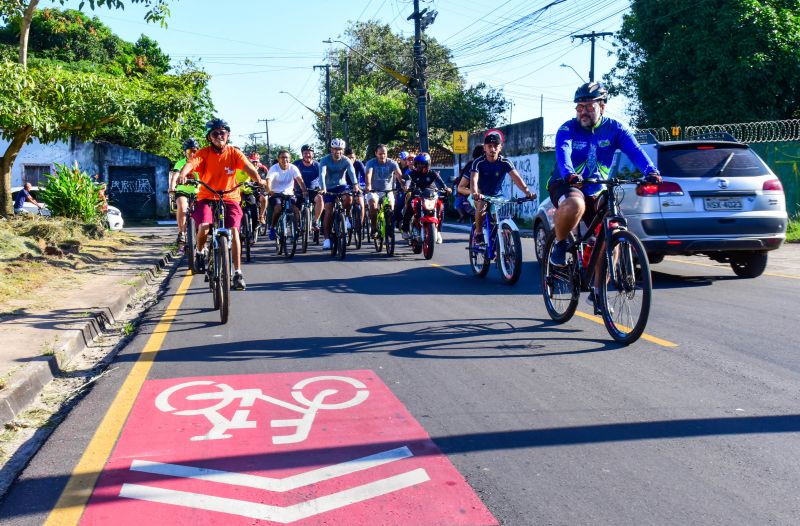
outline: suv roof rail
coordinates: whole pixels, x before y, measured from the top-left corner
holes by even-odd
[[[637,132],[634,134],[635,138],[639,144],[657,144],[658,142],[655,136],[652,132],[646,131],[644,132]]]
[[[697,134],[690,136],[688,140],[717,140],[731,142],[740,142],[733,136],[730,133],[722,131],[718,131],[716,132],[709,132]]]

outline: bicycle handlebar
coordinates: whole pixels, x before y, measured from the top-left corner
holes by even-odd
[[[514,203],[518,204],[522,204],[523,202],[532,201],[537,198],[537,194],[532,194],[530,198],[526,197],[508,199],[500,197],[484,196],[484,200],[491,203],[498,204]]]
[[[195,185],[199,184],[201,185],[211,192],[220,197],[233,192],[239,188],[246,183],[239,183],[232,188],[225,190],[217,190],[211,187],[203,181],[198,179],[194,179],[191,183],[187,180],[187,184]]]

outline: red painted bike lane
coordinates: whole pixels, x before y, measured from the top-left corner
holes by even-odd
[[[83,515],[81,524],[141,525],[146,524],[206,524],[447,525],[494,525],[498,524],[459,473],[402,404],[373,371],[351,371],[247,375],[150,380],[145,383]]]

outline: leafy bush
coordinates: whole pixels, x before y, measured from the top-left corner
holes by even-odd
[[[52,215],[72,218],[84,222],[96,222],[102,208],[103,200],[100,194],[100,188],[85,171],[80,171],[76,163],[75,167],[71,168],[64,164],[55,164],[56,169],[54,174],[50,174],[47,179],[47,183],[40,195],[42,199],[49,209]]]
[[[789,218],[789,222],[787,230],[787,241],[800,242],[800,211],[793,216]]]

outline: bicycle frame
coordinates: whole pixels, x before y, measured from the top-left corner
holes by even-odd
[[[499,260],[498,256],[502,257],[505,253],[507,249],[501,236],[495,235],[505,224],[514,231],[519,232],[518,227],[512,218],[499,219],[499,207],[504,204],[513,203],[520,203],[528,200],[527,198],[511,199],[499,198],[484,196],[484,200],[488,204],[486,212],[484,214],[484,223],[483,227],[485,232],[489,232],[489,237],[486,241],[486,257],[490,260]],[[499,245],[495,248],[495,241],[496,237]]]

